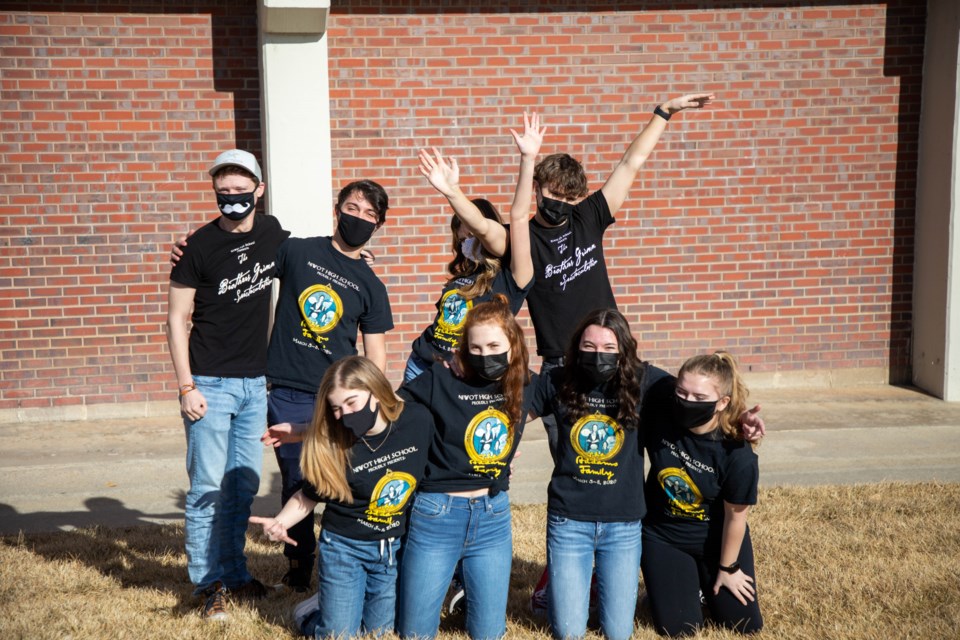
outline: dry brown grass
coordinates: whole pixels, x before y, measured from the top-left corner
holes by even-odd
[[[751,516],[759,573],[761,601],[766,627],[761,637],[781,639],[960,639],[960,484],[878,484],[845,487],[781,488],[761,491],[760,504]],[[296,637],[289,631],[289,611],[301,596],[280,591],[256,605],[236,607],[229,624],[205,624],[192,613],[196,605],[187,580],[180,526],[158,526],[116,530],[102,529],[3,538],[0,548],[0,639],[28,638],[89,639],[151,638],[270,639]],[[544,506],[514,507],[515,560],[511,585],[508,637],[536,639],[550,638],[543,624],[527,612],[528,595],[540,573],[544,559]],[[279,547],[252,540],[248,548],[253,573],[268,582],[277,582],[284,567]],[[657,638],[641,611],[635,638]],[[699,636],[707,640],[738,636],[711,628]],[[466,635],[448,630],[440,637],[462,639]]]

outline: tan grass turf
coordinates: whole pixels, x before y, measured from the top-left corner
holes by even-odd
[[[892,484],[763,490],[750,519],[756,550],[761,605],[766,627],[760,637],[776,639],[960,639],[960,484]],[[290,631],[290,610],[304,595],[279,591],[255,605],[231,605],[231,620],[225,624],[205,623],[194,613],[199,602],[189,594],[180,526],[149,526],[129,529],[92,529],[4,538],[0,547],[0,640],[53,638],[74,640],[139,638],[284,639],[297,637]],[[514,561],[508,617],[508,638],[549,639],[544,623],[528,611],[529,592],[539,576],[544,562],[544,506],[514,506]],[[285,568],[280,547],[254,539],[247,546],[252,573],[267,583],[277,583]],[[636,639],[656,638],[646,614],[639,610]],[[737,635],[713,628],[698,636],[705,639],[733,638]],[[441,638],[467,638],[464,633],[446,629]]]

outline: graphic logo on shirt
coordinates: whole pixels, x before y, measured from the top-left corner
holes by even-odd
[[[621,449],[624,439],[623,431],[612,417],[601,414],[593,414],[579,419],[571,430],[570,437],[574,450],[587,462],[607,461],[616,456]]]
[[[672,467],[664,469],[658,473],[657,478],[669,501],[669,514],[678,517],[688,518],[708,522],[709,518],[703,506],[703,495],[685,469]]]
[[[465,448],[472,466],[476,472],[498,477],[505,465],[504,461],[512,451],[514,436],[508,417],[504,413],[492,408],[488,408],[475,416],[468,425],[465,435]]]
[[[387,470],[386,474],[382,477],[374,488],[367,512],[369,520],[388,524],[392,522],[392,518],[400,515],[409,499],[413,493],[416,483],[415,477],[407,473]]]
[[[298,299],[299,306],[301,314],[308,328],[315,334],[322,334],[330,331],[337,325],[343,314],[343,305],[340,297],[332,288],[326,285],[313,285],[302,292]]]
[[[468,313],[473,306],[473,301],[463,297],[458,289],[452,289],[443,295],[440,302],[440,313],[438,319],[439,328],[445,332],[460,334]]]

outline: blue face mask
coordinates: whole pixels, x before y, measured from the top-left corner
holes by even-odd
[[[218,208],[222,215],[233,221],[239,221],[244,219],[255,210],[255,192],[235,194],[216,194]]]

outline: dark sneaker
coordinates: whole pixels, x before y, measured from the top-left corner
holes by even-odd
[[[200,614],[205,621],[216,621],[220,622],[225,621],[230,617],[226,609],[227,591],[221,582],[217,582],[205,591],[206,598]]]
[[[303,593],[309,591],[314,567],[314,559],[312,556],[308,559],[295,559],[291,558],[289,561],[289,569],[280,581],[294,591]]]
[[[293,613],[296,627],[298,631],[305,635],[313,635],[313,633],[307,634],[304,631],[303,626],[313,613],[319,610],[319,593],[314,593],[311,597],[297,604],[294,609]]]
[[[256,579],[251,579],[250,581],[238,588],[232,590],[232,594],[239,599],[248,600],[258,600],[263,598],[267,595],[268,591],[266,586]]]

